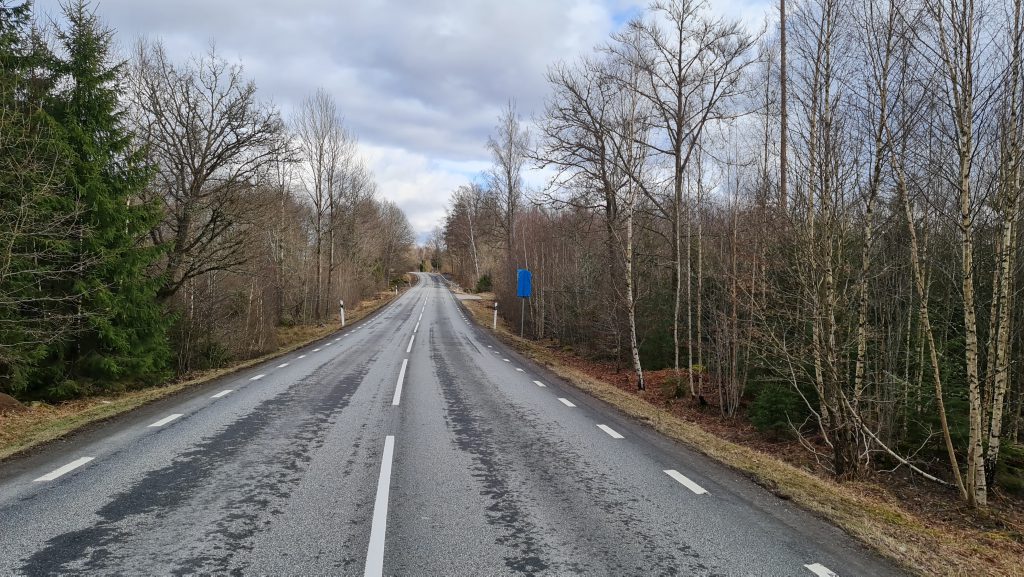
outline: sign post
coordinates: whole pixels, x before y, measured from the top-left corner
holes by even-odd
[[[344,301],[340,299],[339,304],[340,313],[341,327],[344,328],[345,326],[345,312]]]
[[[517,295],[521,300],[521,337],[524,337],[525,313],[525,299],[530,298],[532,293],[532,275],[530,271],[526,269],[518,269],[517,274]]]

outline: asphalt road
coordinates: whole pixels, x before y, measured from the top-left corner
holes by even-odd
[[[744,477],[655,432],[565,384],[500,344],[485,328],[476,327],[440,279],[422,274],[419,284],[377,314],[304,349],[143,408],[0,466],[0,575],[101,574],[374,575],[661,575],[882,576],[902,573],[834,527],[776,497]]]

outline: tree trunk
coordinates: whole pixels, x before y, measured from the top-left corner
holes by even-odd
[[[633,211],[632,206],[627,209],[626,220],[626,236],[624,249],[625,257],[624,273],[626,284],[626,294],[630,339],[631,357],[638,381],[637,386],[640,391],[646,389],[639,351],[636,327],[635,302],[633,279],[633,238],[634,234]]]

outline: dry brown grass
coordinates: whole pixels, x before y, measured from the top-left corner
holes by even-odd
[[[251,367],[288,353],[326,336],[338,329],[336,322],[323,325],[301,325],[280,328],[278,335],[279,349],[259,357],[239,362],[226,367],[191,374],[182,379],[160,386],[131,391],[109,396],[92,397],[51,405],[44,403],[33,403],[20,412],[0,414],[0,461],[66,435],[86,425],[104,420],[154,401],[223,376]],[[394,293],[384,292],[361,303],[349,312],[346,320],[350,323],[360,320],[395,299]]]
[[[1000,532],[932,522],[921,518],[878,491],[872,483],[850,483],[840,484],[789,464],[769,454],[723,439],[656,406],[636,395],[594,377],[561,361],[552,351],[537,343],[519,338],[499,322],[498,335],[503,341],[580,389],[650,426],[664,435],[680,441],[714,459],[743,473],[775,494],[823,517],[880,553],[916,574],[925,575],[1012,577],[1021,575],[1024,570],[1024,546]],[[465,301],[477,322],[490,328],[492,295],[482,294],[483,301]]]

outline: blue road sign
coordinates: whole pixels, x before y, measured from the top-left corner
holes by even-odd
[[[517,297],[522,298],[530,298],[532,293],[532,275],[530,271],[526,269],[518,269],[517,274]]]

